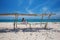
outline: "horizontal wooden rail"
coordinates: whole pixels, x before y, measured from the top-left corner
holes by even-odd
[[[15,13],[12,14],[8,13],[10,14],[6,13],[8,14],[0,14],[0,16],[16,16],[14,15],[21,16],[46,16],[53,15],[57,15],[55,14],[16,14],[18,13],[14,14]]]
[[[15,16],[14,26],[14,30],[17,26],[18,15],[19,16],[42,16],[42,21],[44,16],[48,16],[48,18],[49,20],[51,16],[55,15],[57,14],[51,14],[53,13],[47,14],[24,14],[12,13],[3,13],[5,14],[0,13],[0,16]],[[46,23],[45,26],[45,28],[47,28],[47,24],[49,23]]]

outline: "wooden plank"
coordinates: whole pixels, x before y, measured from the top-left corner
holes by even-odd
[[[16,16],[14,15],[23,16],[45,16],[52,15],[56,15],[54,14],[16,14],[12,13],[14,14],[10,14],[6,13],[8,14],[0,14],[0,16]]]

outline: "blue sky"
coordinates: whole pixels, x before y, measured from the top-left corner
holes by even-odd
[[[60,0],[0,0],[0,14],[3,13],[16,13],[29,14],[35,14],[48,13],[52,12],[53,13],[58,14],[56,16],[52,16],[51,18],[56,19],[60,19],[59,17],[60,15]]]

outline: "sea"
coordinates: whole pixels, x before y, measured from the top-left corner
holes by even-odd
[[[60,19],[26,19],[27,22],[60,22]],[[15,22],[13,21],[21,22],[21,19],[16,20],[14,19],[0,19],[0,22]]]

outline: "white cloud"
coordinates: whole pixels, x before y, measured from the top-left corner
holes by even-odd
[[[29,0],[29,5],[31,5],[33,1],[34,0]]]
[[[32,14],[34,13],[30,10],[28,10],[29,15],[30,14]]]
[[[31,5],[33,1],[34,0],[29,0],[28,7],[27,5],[26,9],[30,9],[29,8]]]
[[[18,4],[16,5],[20,6],[23,2],[23,0],[18,0]]]
[[[26,9],[26,10],[29,14],[33,14],[34,13],[30,10]]]
[[[60,12],[55,12],[53,13],[57,15],[54,15],[50,18],[55,19],[60,19]]]
[[[40,4],[34,8],[32,10],[36,9],[42,6],[47,4],[49,1],[50,0],[48,0],[44,3]]]
[[[42,11],[46,12],[44,11],[48,11],[48,7],[44,7],[43,6]]]

